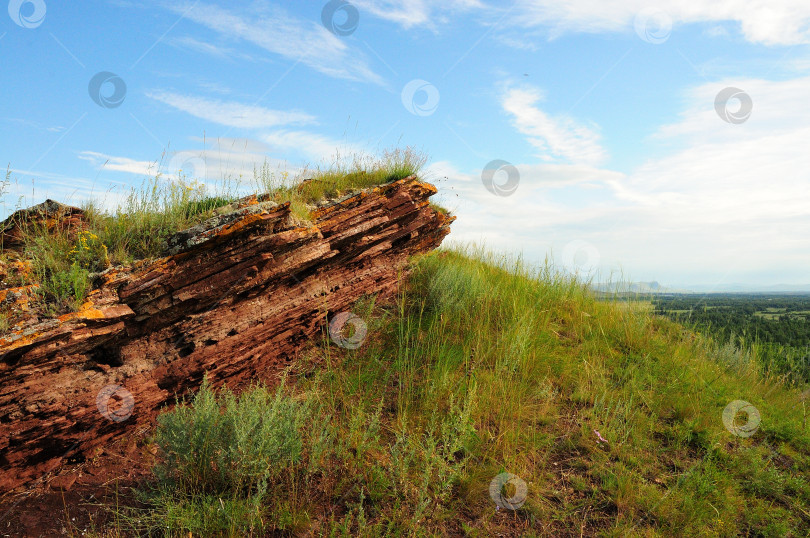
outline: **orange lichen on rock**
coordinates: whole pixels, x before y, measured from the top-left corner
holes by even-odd
[[[33,284],[0,290],[0,305],[8,307],[15,310],[28,311],[30,299],[32,295],[40,286]]]
[[[0,287],[7,288],[19,287],[34,282],[34,277],[33,266],[30,260],[24,259],[20,259],[18,254],[13,251],[6,251],[0,259]]]
[[[88,319],[104,319],[105,317],[104,313],[100,310],[94,307],[93,302],[85,302],[78,311],[65,314],[58,317],[57,320],[62,323],[73,320]]]

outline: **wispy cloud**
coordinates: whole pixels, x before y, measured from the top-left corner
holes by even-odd
[[[93,151],[84,151],[79,154],[79,158],[88,162],[97,170],[138,176],[138,179],[160,176],[163,180],[177,180],[183,178],[188,181],[197,181],[204,184],[212,185],[222,180],[237,180],[247,185],[252,180],[254,171],[266,163],[272,168],[287,169],[286,161],[268,157],[269,146],[253,139],[238,139],[226,138],[205,141],[197,140],[196,148],[175,151],[165,154],[160,161],[142,161],[127,157],[110,155]],[[131,178],[121,184],[129,188]]]
[[[594,129],[580,124],[566,115],[552,116],[540,109],[538,105],[543,99],[542,93],[537,89],[530,86],[507,89],[501,99],[502,108],[512,116],[512,123],[518,131],[527,136],[528,141],[540,151],[539,156],[546,161],[561,158],[574,163],[597,164],[605,160],[607,154],[600,144],[600,136]]]
[[[363,148],[355,144],[338,141],[319,134],[303,131],[280,130],[262,135],[260,139],[275,150],[283,153],[290,152],[296,152],[301,153],[308,158],[318,161],[331,159],[339,153],[344,156],[363,153]]]
[[[202,25],[216,32],[225,38],[246,41],[274,54],[302,63],[322,73],[332,77],[383,84],[382,79],[369,66],[364,55],[330,32],[317,22],[293,18],[279,7],[262,4],[255,5],[249,10],[226,9],[215,5],[198,3],[191,9],[185,4],[173,5],[169,8],[178,13],[184,13],[187,19]]]
[[[252,60],[253,58],[249,55],[230,47],[199,40],[190,36],[182,36],[167,40],[167,44],[180,48],[193,51],[222,59],[239,60]]]
[[[714,23],[726,21],[736,22],[746,40],[767,45],[790,45],[810,43],[810,3],[802,0],[793,0],[766,2],[752,2],[748,0],[727,0],[723,2],[697,2],[693,0],[616,0],[608,2],[595,2],[591,0],[518,0],[512,21],[516,25],[524,27],[542,26],[550,29],[552,37],[564,32],[633,32],[636,15],[643,9],[648,11],[655,10],[662,12],[676,25],[686,23]]]
[[[140,177],[154,177],[159,173],[164,180],[176,180],[182,177],[188,180],[195,180],[211,185],[222,180],[236,179],[244,185],[251,184],[255,171],[266,164],[271,171],[288,172],[290,176],[298,173],[298,165],[308,162],[314,165],[331,162],[338,152],[342,157],[362,152],[362,148],[355,144],[334,140],[328,137],[304,131],[279,130],[261,134],[256,138],[221,138],[211,139],[191,138],[194,148],[178,150],[165,154],[159,162],[138,160],[127,157],[110,155],[93,151],[84,151],[79,154],[79,158],[89,163],[97,170],[133,174]],[[292,164],[287,159],[294,156],[303,160]]]
[[[57,133],[64,131],[66,127],[59,125],[53,126],[49,126],[43,125],[37,122],[28,119],[18,118],[3,118],[3,120],[39,130]]]
[[[729,79],[700,85],[686,91],[687,104],[678,122],[660,128],[654,137],[683,148],[667,156],[644,163],[631,175],[624,186],[627,196],[660,196],[669,194],[668,205],[680,199],[677,212],[688,222],[729,222],[756,221],[765,222],[800,216],[810,217],[810,157],[805,150],[810,140],[810,113],[804,103],[810,90],[810,77],[775,82],[758,79]],[[743,124],[733,124],[722,121],[714,108],[714,100],[719,91],[728,86],[740,87],[751,97],[753,104],[751,115]],[[732,110],[738,105],[732,100],[727,105]]]
[[[434,2],[430,0],[354,0],[353,3],[360,9],[377,17],[394,22],[407,29],[418,26],[423,26],[433,29],[446,22],[456,13],[461,11],[484,7],[480,0],[446,0],[442,2]]]
[[[124,157],[116,157],[93,151],[83,151],[78,154],[79,159],[87,161],[95,168],[101,168],[112,171],[122,172],[146,176],[154,175],[158,170],[158,164],[154,161],[140,161]]]
[[[264,150],[290,155],[296,155],[317,161],[334,157],[337,153],[346,154],[362,153],[363,149],[360,145],[339,141],[323,135],[307,131],[286,128],[284,127],[306,125],[318,123],[314,116],[301,112],[272,110],[257,106],[245,105],[237,102],[216,100],[167,92],[151,92],[148,96],[194,116],[226,126],[256,130],[258,138],[264,146]]]
[[[273,110],[254,105],[246,105],[238,102],[217,100],[163,91],[147,92],[147,96],[196,117],[230,127],[253,129],[271,128],[288,125],[299,125],[315,123],[315,117],[302,112]]]

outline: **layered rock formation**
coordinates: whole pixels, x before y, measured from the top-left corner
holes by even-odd
[[[261,198],[245,199],[232,210],[171,238],[166,257],[108,270],[96,276],[95,288],[79,311],[50,320],[24,315],[0,340],[0,489],[5,490],[35,480],[66,461],[89,457],[98,447],[153,423],[157,413],[186,390],[198,387],[206,371],[215,385],[226,381],[235,388],[253,379],[271,379],[292,361],[303,343],[323,329],[332,316],[348,309],[363,294],[391,295],[396,289],[409,256],[438,247],[453,219],[433,209],[427,201],[436,189],[412,176],[321,205],[312,215],[312,224],[297,225],[288,204],[279,205]]]
[[[84,228],[82,220],[83,213],[81,209],[65,205],[49,199],[44,202],[26,209],[18,210],[6,219],[0,226],[0,245],[4,248],[16,248],[22,246],[24,233],[28,230],[36,229],[46,233],[52,233],[57,230],[64,231],[74,234]]]

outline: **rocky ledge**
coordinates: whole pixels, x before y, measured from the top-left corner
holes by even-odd
[[[387,298],[396,291],[410,256],[437,247],[448,233],[452,218],[432,208],[427,200],[437,189],[413,176],[321,204],[313,213],[311,223],[301,224],[290,212],[289,204],[276,204],[258,196],[239,201],[231,210],[171,238],[165,257],[109,269],[95,276],[95,287],[79,311],[44,321],[26,311],[0,339],[0,490],[8,490],[43,477],[66,461],[89,459],[100,447],[128,434],[145,431],[153,424],[157,413],[173,403],[175,396],[199,386],[206,371],[214,385],[224,383],[237,388],[254,379],[272,380],[295,359],[303,344],[365,293]],[[11,308],[25,310],[24,291],[3,290],[12,300]]]

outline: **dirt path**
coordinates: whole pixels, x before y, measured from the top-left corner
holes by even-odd
[[[139,506],[131,489],[151,476],[150,469],[153,462],[152,448],[142,440],[122,439],[118,444],[101,449],[100,454],[90,460],[79,462],[67,462],[28,486],[15,489],[0,496],[0,537],[29,537],[80,536],[91,530],[102,536],[105,529],[117,529],[114,510],[116,506]],[[122,536],[113,532],[110,536]]]

